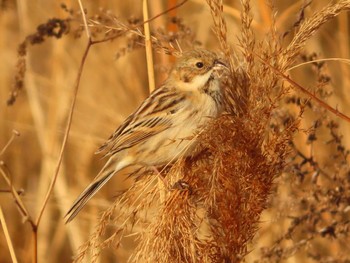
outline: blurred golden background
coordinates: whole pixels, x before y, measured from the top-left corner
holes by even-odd
[[[6,102],[13,86],[17,60],[17,47],[28,35],[34,33],[38,25],[44,23],[51,18],[65,18],[70,15],[61,7],[61,1],[31,0],[0,0],[0,150],[7,144],[16,129],[20,134],[0,156],[0,160],[10,172],[10,178],[16,190],[23,189],[21,197],[32,217],[36,218],[46,194],[56,167],[78,70],[87,40],[84,30],[78,38],[71,33],[82,25],[82,21],[74,21],[76,28],[71,27],[71,32],[60,39],[47,39],[41,44],[28,47],[26,71],[24,87],[13,106],[7,106]],[[83,71],[70,134],[57,181],[47,207],[44,212],[38,235],[38,257],[40,262],[69,262],[77,249],[88,237],[93,230],[100,210],[108,206],[116,192],[127,187],[131,181],[122,176],[113,179],[89,204],[89,208],[85,209],[72,224],[65,225],[63,218],[71,203],[97,173],[104,163],[94,152],[149,93],[145,50],[141,43],[131,47],[127,37],[121,37],[112,41],[94,45],[89,52]],[[277,181],[276,191],[272,195],[271,207],[262,216],[258,231],[246,261],[250,262],[261,259],[261,247],[270,247],[289,228],[289,216],[297,214],[298,197],[290,197],[289,186],[299,187],[295,180],[283,175]],[[212,30],[212,21],[209,8],[204,0],[190,0],[170,14],[182,18],[182,23],[190,30],[180,43],[184,50],[198,45],[218,51],[220,47]],[[316,53],[319,58],[350,58],[350,21],[349,12],[344,12],[321,28],[318,33],[307,42],[306,54]],[[271,11],[267,1],[251,1],[253,17],[252,27],[258,39],[263,39],[268,32],[275,11],[277,31],[280,35],[292,30],[282,41],[287,44],[304,1],[275,1],[275,10]],[[12,195],[6,191],[9,187],[1,176],[0,181],[0,203],[17,258],[19,262],[32,262],[32,232],[29,224],[25,223],[14,202]],[[349,116],[350,66],[338,60],[326,62],[334,95],[327,101],[332,105]],[[115,14],[122,22],[132,18],[142,20],[142,0],[123,1],[85,0],[83,3],[89,17],[101,12]],[[224,1],[225,7],[224,12],[228,26],[229,40],[233,48],[239,50],[237,39],[240,29],[240,1]],[[173,57],[154,53],[156,85],[160,85],[173,62]],[[311,246],[318,246],[325,254],[335,258],[340,254],[350,254],[349,243],[334,243],[321,241]],[[126,262],[134,244],[126,244],[115,252],[112,248],[104,253],[100,262]],[[312,86],[315,77],[309,65],[304,65],[291,72],[293,79],[306,88]],[[172,0],[149,1],[150,18],[181,1]],[[284,262],[308,262],[308,246],[291,252]],[[151,30],[173,30],[168,13],[151,23]],[[0,233],[0,262],[12,262],[4,232]],[[350,143],[349,124],[338,120],[344,144],[348,149]],[[323,7],[330,1],[318,0],[305,9],[305,18]],[[312,149],[320,160],[327,160],[329,153],[326,148]],[[307,114],[300,127],[307,129],[313,121],[312,114]],[[79,12],[78,1],[62,1],[67,7]],[[286,246],[299,242],[292,237],[284,241]],[[307,152],[310,146],[300,145]],[[307,136],[301,133],[298,137]],[[191,42],[192,37],[197,41]]]

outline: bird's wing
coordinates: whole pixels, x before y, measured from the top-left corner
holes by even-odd
[[[157,134],[168,129],[174,125],[174,115],[180,109],[185,98],[185,95],[180,93],[174,89],[170,89],[165,87],[161,87],[153,92],[140,106],[134,113],[130,115],[110,137],[105,144],[104,144],[98,149],[97,153],[103,152],[107,156],[112,155],[122,150],[132,147]]]

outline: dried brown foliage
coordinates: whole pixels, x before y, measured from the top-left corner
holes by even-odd
[[[69,19],[65,19],[51,18],[44,24],[39,25],[36,32],[27,36],[23,42],[19,45],[18,50],[18,58],[16,68],[16,73],[13,87],[7,102],[8,106],[14,104],[19,93],[23,88],[23,84],[25,76],[26,68],[26,58],[28,46],[38,45],[43,43],[47,38],[52,37],[58,39],[62,37],[63,35],[68,33],[69,29]]]
[[[285,167],[287,157],[292,149],[289,147],[305,106],[300,107],[300,115],[287,121],[276,115],[278,105],[288,92],[279,76],[270,68],[256,62],[255,52],[261,55],[265,62],[283,71],[293,62],[307,39],[311,37],[315,30],[334,15],[345,9],[344,3],[328,7],[309,20],[302,22],[294,38],[286,49],[281,46],[272,27],[269,45],[262,43],[256,43],[250,26],[251,19],[249,1],[243,1],[241,46],[243,50],[244,61],[240,67],[233,67],[235,57],[232,53],[226,38],[227,30],[222,11],[223,7],[221,1],[208,1],[214,20],[214,29],[226,58],[230,63],[232,72],[224,86],[227,93],[227,113],[217,120],[200,135],[200,153],[191,159],[179,163],[163,174],[169,185],[174,185],[173,191],[162,193],[157,184],[149,185],[151,180],[141,178],[137,185],[121,195],[121,199],[114,208],[119,216],[113,217],[110,211],[102,217],[99,229],[80,254],[81,258],[92,247],[98,250],[103,246],[98,241],[108,221],[117,228],[106,240],[110,243],[115,242],[119,245],[120,237],[128,227],[124,224],[120,225],[121,216],[116,207],[132,207],[132,212],[122,219],[137,225],[143,219],[142,230],[133,231],[139,235],[139,243],[132,259],[133,262],[237,262],[242,260],[248,252],[247,245],[255,235],[259,218],[267,203],[275,178],[281,174]],[[151,189],[136,204],[131,202],[133,196],[147,187]],[[151,217],[144,216],[151,210]]]
[[[216,45],[230,65],[230,73],[224,77],[226,112],[197,136],[200,142],[193,157],[180,160],[172,166],[162,167],[161,172],[167,187],[151,170],[141,169],[131,174],[132,185],[115,196],[114,201],[102,214],[96,228],[81,247],[75,258],[76,262],[97,262],[101,257],[103,262],[115,261],[114,251],[123,251],[116,257],[133,262],[270,262],[281,262],[290,258],[320,262],[349,262],[349,237],[350,187],[349,152],[344,141],[340,119],[335,119],[325,107],[312,99],[316,97],[328,102],[335,96],[332,90],[332,76],[324,62],[312,62],[312,79],[302,73],[289,77],[310,91],[311,97],[301,94],[299,90],[294,91],[280,73],[287,75],[294,64],[317,61],[318,55],[309,56],[304,50],[306,44],[324,24],[350,8],[350,2],[345,0],[327,4],[313,13],[309,10],[310,3],[298,6],[301,15],[291,20],[291,27],[286,29],[284,35],[278,27],[277,9],[272,3],[261,10],[262,17],[270,17],[267,35],[261,36],[252,25],[254,20],[251,1],[241,0],[240,30],[237,36],[238,46],[231,40],[230,23],[224,11],[226,7],[221,0],[207,0],[203,6],[211,11]],[[144,46],[144,35],[141,18],[133,16],[128,19],[119,17],[107,9],[100,9],[93,14],[87,13],[93,43],[103,45],[107,42],[118,40],[118,48],[114,55],[118,60],[131,56]],[[15,75],[16,85],[8,101],[12,104],[23,87],[27,49],[34,44],[40,44],[48,37],[74,36],[76,42],[84,33],[80,12],[63,6],[69,18],[52,20],[38,28],[37,32],[26,37],[19,50],[18,68]],[[151,40],[155,50],[162,54],[178,55],[182,49],[194,48],[201,45],[193,27],[183,18],[176,17],[162,20],[176,27],[175,33],[163,27],[153,28]],[[74,235],[85,232],[85,224],[91,228],[91,220],[84,221],[80,218],[84,224],[66,229],[70,240],[74,244]],[[51,208],[53,218],[65,210]],[[62,245],[60,249],[67,250],[74,248]],[[0,156],[4,154],[11,147],[5,147]]]

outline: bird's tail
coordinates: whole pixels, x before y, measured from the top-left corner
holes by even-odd
[[[115,165],[116,162],[110,158],[102,169],[100,173],[96,176],[92,183],[79,195],[65,216],[66,219],[66,223],[68,223],[74,219],[75,217],[86,204],[102,187],[104,185],[119,171],[129,165],[124,162],[120,162]]]

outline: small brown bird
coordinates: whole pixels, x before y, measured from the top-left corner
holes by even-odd
[[[109,158],[105,165],[92,182],[78,197],[66,215],[67,222],[71,221],[104,184],[114,175],[123,168],[133,165],[154,166],[166,165],[175,161],[180,157],[189,155],[196,142],[195,137],[201,127],[205,126],[211,118],[217,117],[222,108],[222,95],[218,71],[226,66],[215,53],[200,48],[183,53],[171,71],[169,76],[162,86],[151,93],[133,114],[132,113],[99,149],[97,153],[104,152],[105,156]]]

